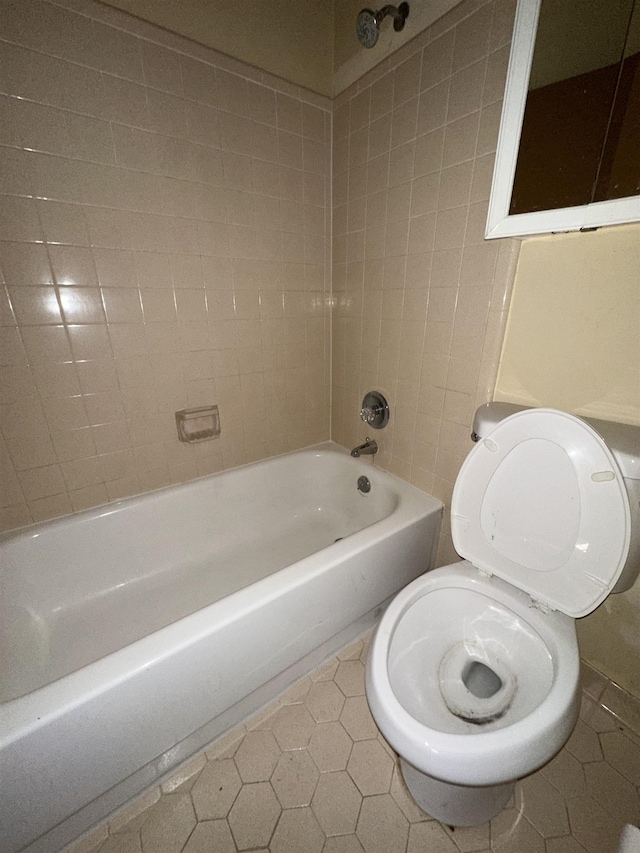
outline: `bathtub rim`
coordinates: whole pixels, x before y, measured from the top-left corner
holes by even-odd
[[[71,519],[87,519],[97,516],[109,515],[117,510],[143,502],[147,498],[172,492],[178,493],[186,490],[193,485],[215,477],[221,477],[249,468],[265,465],[278,459],[316,451],[319,456],[323,450],[352,458],[348,450],[340,444],[330,439],[287,451],[258,459],[208,474],[203,474],[180,483],[173,483],[143,492],[103,503],[74,512],[70,512],[40,521],[33,521],[11,529],[0,531],[0,545],[9,540],[31,535],[38,528],[52,528],[65,523]],[[388,474],[381,467],[375,470]],[[410,482],[405,484],[417,490]]]
[[[400,482],[409,489],[423,495],[433,496],[410,483],[383,469],[376,466],[374,457],[352,457],[348,449],[332,440],[321,442],[287,451],[208,474],[195,477],[183,482],[166,485],[136,494],[106,502],[86,509],[71,512],[48,519],[38,521],[0,532],[0,547],[7,541],[24,537],[28,538],[39,529],[48,529],[73,519],[82,520],[109,515],[124,508],[141,503],[146,499],[171,492],[179,493],[187,490],[195,484],[200,484],[210,479],[226,477],[252,467],[266,466],[282,458],[311,453],[318,456],[325,452],[349,458],[354,463]]]
[[[237,617],[282,594],[283,587],[294,589],[340,563],[350,556],[360,554],[388,538],[390,534],[415,522],[425,514],[425,500],[432,505],[427,510],[429,514],[442,514],[443,504],[434,497],[390,473],[360,460],[352,459],[353,464],[364,470],[374,471],[392,486],[399,484],[403,494],[389,515],[334,543],[239,590],[108,654],[31,692],[0,704],[0,749],[7,747],[25,735],[56,719],[72,708],[79,695],[88,700],[127,680],[146,668],[196,643],[209,634],[212,620],[219,626],[233,622]],[[310,453],[319,456],[323,451],[353,459],[345,448],[330,441],[310,446],[193,480],[48,521],[35,524],[0,536],[0,543],[16,536],[29,535],[30,528],[54,525],[79,515],[86,519],[102,515],[105,507],[122,510],[145,500],[148,496],[173,490],[179,492],[188,490],[193,483],[233,473],[251,466],[265,466],[281,458]]]

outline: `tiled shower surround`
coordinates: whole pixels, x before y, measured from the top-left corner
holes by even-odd
[[[475,407],[491,399],[519,243],[510,240],[484,241],[484,232],[515,6],[513,0],[490,2],[467,0],[335,99],[333,127],[333,358],[332,371],[333,439],[348,447],[360,442],[368,430],[356,418],[364,391],[378,387],[393,404],[390,426],[375,435],[381,448],[375,462],[448,504],[460,464],[470,448],[470,425]],[[452,550],[446,511],[438,562],[442,564],[457,559]]]
[[[323,440],[329,436],[328,224],[331,102],[260,71],[92,2],[1,1],[0,10],[0,240],[2,351],[2,450],[1,529],[8,529],[193,478]],[[218,403],[222,426],[221,439],[190,446],[178,443],[173,413],[183,408]]]
[[[0,39],[0,268],[2,275],[2,491],[0,529],[9,529],[192,478],[330,438],[350,447],[367,432],[357,416],[364,392],[377,386],[392,403],[392,423],[381,433],[375,462],[448,502],[455,476],[466,451],[472,408],[491,397],[519,244],[482,239],[515,1],[467,0],[331,102],[267,74],[88,0],[57,2],[2,0]],[[220,407],[222,437],[187,447],[176,439],[174,411],[216,402]],[[452,558],[448,528],[443,531],[440,563]]]

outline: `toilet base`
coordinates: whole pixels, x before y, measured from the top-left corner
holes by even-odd
[[[441,781],[422,773],[400,757],[402,775],[409,791],[416,802],[428,815],[448,825],[457,826],[471,826],[487,822],[501,812],[506,805],[513,791],[515,783],[509,782],[504,784],[484,787],[461,786]]]

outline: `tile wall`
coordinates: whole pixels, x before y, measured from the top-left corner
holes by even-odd
[[[88,0],[3,2],[0,42],[0,246],[2,359],[0,528],[8,529],[181,481],[329,438],[351,448],[367,433],[357,416],[364,391],[376,387],[388,396],[393,412],[390,426],[376,437],[382,447],[375,462],[447,502],[466,451],[473,409],[491,397],[519,244],[514,241],[484,241],[483,233],[516,0],[467,0],[335,99],[331,140],[330,101]],[[175,438],[174,411],[208,403],[220,404],[222,438],[191,447]],[[333,153],[333,290],[328,265],[330,158]],[[439,560],[454,558],[446,529]]]
[[[454,480],[470,446],[469,433],[475,407],[491,399],[519,246],[518,241],[484,241],[484,231],[516,0],[467,0],[339,96],[334,103],[333,150],[333,293],[332,438],[349,448],[362,441],[368,431],[357,417],[365,391],[379,388],[391,403],[392,419],[387,429],[375,434],[381,449],[374,462],[449,503]],[[456,560],[447,526],[441,540],[440,563]]]
[[[0,284],[1,362],[0,529],[7,529],[93,506],[329,438],[329,357],[327,247],[331,102],[321,97],[87,0],[57,2],[0,0]],[[223,427],[221,439],[190,446],[177,442],[174,419],[176,409],[218,403]]]

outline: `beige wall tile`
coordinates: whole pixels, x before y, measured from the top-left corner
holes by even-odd
[[[54,325],[62,322],[62,318],[59,301],[54,287],[16,287],[8,288],[8,293],[16,320],[21,325]]]
[[[45,200],[38,200],[38,212],[42,223],[44,238],[48,243],[64,243],[85,246],[90,245],[90,238],[86,220],[83,209],[78,205],[66,204]]]
[[[56,282],[59,286],[97,286],[98,282],[93,256],[88,248],[68,246],[52,245],[48,250]]]
[[[32,150],[67,156],[71,153],[71,146],[64,112],[58,109],[41,104],[20,100],[12,99],[11,104],[12,117],[22,145]]]
[[[417,129],[419,134],[427,133],[443,125],[447,117],[450,81],[447,77],[445,80],[421,92],[419,101]]]
[[[61,363],[53,362],[31,365],[32,374],[41,397],[56,396],[61,397],[79,395],[81,390],[76,369],[76,365],[72,362]]]
[[[53,283],[53,277],[47,254],[43,245],[13,242],[0,243],[0,263],[5,280],[8,285],[26,286],[33,285],[47,285]]]
[[[489,3],[459,23],[455,29],[455,44],[453,54],[453,71],[466,67],[487,55],[490,48],[491,31],[494,8],[494,4]]]
[[[482,107],[483,90],[487,60],[483,58],[452,75],[450,82],[447,115],[447,121],[452,121],[477,110]]]
[[[4,197],[0,209],[0,240],[33,242],[42,240],[42,231],[37,213],[36,205],[33,199],[9,197]]]
[[[5,195],[0,220],[1,321],[9,329],[2,342],[4,413],[1,427],[13,484],[1,521],[3,528],[81,509],[329,438],[329,420],[300,414],[299,400],[310,381],[325,388],[313,404],[328,411],[328,327],[325,323],[326,260],[329,114],[316,100],[302,99],[299,91],[212,52],[207,63],[202,48],[177,53],[131,18],[122,29],[108,26],[89,0],[81,16],[49,3],[38,16],[29,4],[11,8],[3,27],[2,58],[6,92],[0,99],[3,151],[0,190]],[[214,445],[182,447],[175,436],[174,410],[207,402],[219,402],[225,439]],[[267,374],[283,396],[283,414],[267,443],[254,424],[255,400],[264,400]]]
[[[429,43],[428,49],[424,50],[421,74],[421,90],[428,89],[444,80],[449,78],[451,73],[454,49],[455,29],[450,30]]]
[[[325,320],[328,163],[326,111],[299,98],[295,89],[253,81],[250,68],[211,65],[144,39],[99,24],[95,53],[87,52],[67,13],[56,6],[52,27],[64,35],[53,50],[42,37],[6,48],[9,94],[30,99],[2,101],[11,118],[9,142],[50,152],[26,154],[6,185],[15,214],[0,223],[0,264],[14,304],[3,311],[12,328],[15,315],[29,369],[21,368],[21,347],[10,348],[12,400],[41,406],[31,437],[15,434],[16,415],[3,426],[10,455],[18,471],[61,470],[63,494],[35,497],[34,516],[39,518],[192,476],[328,437],[328,423],[306,415],[298,400],[311,383],[325,383],[329,327]],[[491,30],[492,2],[438,37],[405,49],[393,71],[389,63],[342,97],[334,115],[335,219],[333,291],[345,296],[335,306],[333,328],[333,436],[348,446],[360,439],[357,407],[369,384],[384,386],[398,411],[379,458],[399,475],[446,495],[461,449],[439,438],[462,434],[470,407],[491,383],[512,269],[483,248],[480,232],[492,165],[511,10],[503,9]],[[215,393],[224,425],[236,433],[205,457],[173,444],[172,411]],[[284,407],[269,423],[266,443],[253,433],[251,401],[277,393]],[[38,202],[39,221],[27,194],[57,199]],[[477,370],[465,369],[469,352],[479,361]],[[27,518],[30,507],[4,517]],[[328,405],[327,386],[315,406]],[[47,246],[27,242],[45,237]],[[461,298],[462,288],[477,298]]]
[[[452,20],[446,33],[436,26],[412,52],[408,44],[395,71],[381,69],[375,81],[363,80],[359,92],[344,92],[334,114],[334,167],[341,175],[334,183],[334,236],[334,252],[333,284],[335,301],[333,318],[332,437],[349,448],[363,440],[365,431],[357,416],[364,393],[375,386],[387,394],[394,414],[390,425],[380,436],[377,464],[435,494],[448,504],[458,469],[468,449],[468,435],[473,409],[493,393],[499,346],[515,267],[498,261],[500,247],[484,242],[483,233],[499,116],[498,105],[504,85],[502,49],[509,49],[505,18],[514,13],[502,5],[493,31],[493,2],[476,10],[469,4]],[[364,182],[358,152],[342,152],[339,141],[350,129],[362,136],[368,127],[368,175]],[[438,559],[442,563],[455,558],[448,529],[444,530]],[[349,238],[352,221],[365,248],[363,265]],[[365,204],[365,222],[351,204]]]
[[[69,496],[65,493],[33,500],[29,502],[29,509],[34,522],[43,521],[62,515],[69,514],[73,508]]]
[[[103,304],[100,291],[96,288],[86,287],[64,287],[59,290],[59,298],[65,323],[69,324],[92,323],[104,323],[105,319]]]

